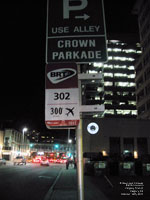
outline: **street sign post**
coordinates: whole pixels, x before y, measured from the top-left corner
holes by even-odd
[[[54,64],[48,64],[46,67],[46,80],[45,101],[45,120],[46,126],[50,128],[67,127],[75,127],[78,125],[80,117],[79,116],[79,93],[77,75],[77,69],[76,64],[56,64],[52,63]]]
[[[104,17],[103,0],[71,0],[48,0],[47,11],[47,22],[46,45],[46,63],[56,62],[57,63],[73,63],[71,62],[79,63],[102,62],[107,62],[106,39],[105,22]]]

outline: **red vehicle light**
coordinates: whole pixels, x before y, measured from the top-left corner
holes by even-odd
[[[41,157],[37,156],[39,157],[35,157],[33,160],[34,163],[40,163],[41,161]]]

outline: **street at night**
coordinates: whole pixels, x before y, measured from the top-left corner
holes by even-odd
[[[1,196],[3,196],[3,200],[11,200],[9,199],[18,200],[33,200],[31,199],[40,200],[57,200],[61,199],[65,200],[69,198],[69,200],[73,200],[77,199],[77,184],[76,169],[71,165],[67,171],[65,164],[50,164],[50,166],[40,166],[40,164],[28,163],[25,165],[20,165],[14,166],[13,163],[10,163],[5,166],[0,166],[0,180]],[[127,190],[124,185],[126,183],[130,184],[135,183],[142,184],[143,190],[143,194],[131,195],[131,191],[130,198],[131,200],[137,198],[137,195],[140,200],[149,200],[149,185],[150,183],[149,176],[108,176],[95,174],[95,176],[84,176],[85,188],[85,199],[88,200],[100,199],[105,200],[114,200],[116,199],[121,200],[128,197],[122,195]]]
[[[34,200],[32,199],[39,200],[44,200],[45,197],[48,191],[54,182],[60,171],[63,167],[63,165],[52,165],[48,167],[46,166],[40,166],[39,164],[35,164],[29,163],[26,165],[19,165],[15,166],[14,167],[12,163],[10,165],[6,166],[0,166],[0,188],[1,198],[3,195],[3,200],[11,200],[9,199],[18,200]]]
[[[124,1],[96,0],[51,0],[31,1],[0,1],[1,29],[0,84],[0,200],[136,200],[150,200],[150,86],[150,0],[128,0]]]

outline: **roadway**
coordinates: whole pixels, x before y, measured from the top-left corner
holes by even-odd
[[[0,194],[1,198],[3,195],[3,200],[11,200],[9,199],[18,200],[34,200],[32,199],[39,200],[43,200],[46,195],[48,191],[53,184],[60,171],[63,167],[63,165],[56,164],[52,164],[52,165],[48,167],[46,166],[41,166],[38,164],[29,163],[26,165],[20,165],[14,166],[12,165],[0,166]]]
[[[74,198],[69,198],[69,200],[76,199],[77,193],[77,183],[76,170],[70,167],[67,171],[65,168],[65,164],[50,164],[50,166],[41,166],[38,164],[29,163],[26,165],[14,166],[13,164],[9,164],[5,166],[0,166],[0,196],[3,197],[2,200],[39,200],[66,200],[65,195],[70,195]],[[93,199],[102,200],[122,200],[127,198],[131,200],[137,198],[141,200],[149,200],[150,194],[149,190],[150,180],[150,176],[106,176],[97,175],[95,176],[84,176],[85,190],[85,200],[95,200]],[[131,185],[132,183],[141,184],[143,189],[141,189],[141,185],[139,185],[135,193],[135,186]],[[127,188],[125,183],[131,184]],[[128,191],[132,186],[132,190]],[[126,195],[130,192],[130,196]],[[65,193],[69,191],[71,193]]]

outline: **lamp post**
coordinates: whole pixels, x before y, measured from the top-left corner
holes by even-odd
[[[68,143],[72,143],[72,139],[70,139],[69,138]]]
[[[25,126],[22,131],[23,131],[23,141],[22,141],[23,144],[22,146],[24,146],[24,134],[28,129]],[[25,151],[23,150],[23,151]],[[24,149],[24,148],[23,148]]]
[[[24,133],[28,130],[25,126],[25,128],[23,128],[23,144],[24,142]]]

